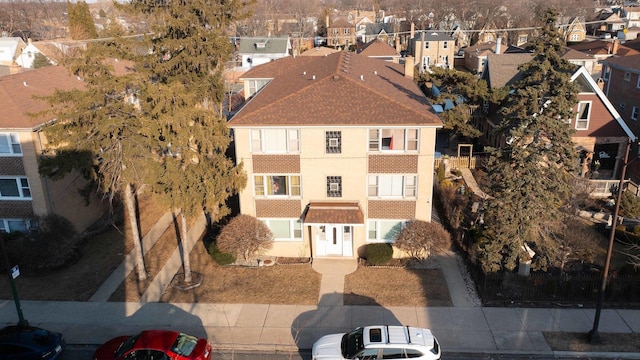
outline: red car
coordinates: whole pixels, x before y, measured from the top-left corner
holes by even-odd
[[[211,360],[212,347],[206,339],[200,339],[194,336],[174,331],[156,330],[148,330],[132,336],[120,336],[108,341],[97,349],[94,354],[94,360]]]

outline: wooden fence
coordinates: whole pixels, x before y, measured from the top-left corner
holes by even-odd
[[[445,159],[449,161],[449,166],[450,164],[451,169],[459,169],[463,168],[476,169],[476,164],[478,159],[476,157],[462,156],[447,156],[449,157],[436,158],[434,166],[435,169],[439,168],[440,165]]]

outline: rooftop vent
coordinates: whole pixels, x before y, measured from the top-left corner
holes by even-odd
[[[373,74],[374,72],[374,76],[375,75],[379,74],[377,72],[377,70],[374,70]]]
[[[362,75],[360,75],[360,80],[363,81],[364,81],[364,76]]]
[[[316,78],[316,77],[314,74],[312,77],[312,80],[315,80]]]
[[[338,80],[339,78],[339,77],[337,74],[333,76],[334,81],[335,80]]]

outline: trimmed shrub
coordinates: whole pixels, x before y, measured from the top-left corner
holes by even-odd
[[[252,216],[241,214],[231,219],[228,224],[223,227],[215,242],[219,250],[226,253],[234,254],[235,257],[241,257],[247,260],[264,253],[273,247],[273,234],[264,222]]]
[[[373,243],[371,244],[367,244],[365,248],[365,255],[367,262],[373,265],[383,265],[389,262],[392,258],[393,254],[393,250],[392,246],[388,243]]]
[[[220,252],[218,248],[215,243],[211,243],[208,248],[208,252],[211,257],[217,264],[222,265],[228,265],[233,263],[236,261],[236,257],[232,254]]]

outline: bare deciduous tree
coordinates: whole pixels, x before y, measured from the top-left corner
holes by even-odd
[[[241,256],[246,260],[257,255],[259,255],[272,248],[273,244],[273,235],[269,228],[261,220],[249,215],[238,215],[231,220],[221,231],[216,240],[216,245],[220,251]]]
[[[435,251],[448,249],[451,244],[451,236],[440,224],[418,220],[409,223],[400,233],[395,243],[396,247],[406,252],[409,256],[418,260],[425,260]]]

